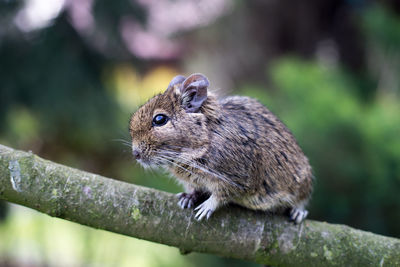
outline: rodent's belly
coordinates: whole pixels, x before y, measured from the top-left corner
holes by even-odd
[[[265,211],[269,210],[273,210],[277,208],[288,207],[294,206],[295,202],[294,196],[286,192],[282,192],[278,193],[270,194],[256,190],[251,194],[246,194],[235,192],[231,192],[228,190],[222,190],[226,192],[224,194],[228,201],[253,210],[261,210]],[[179,179],[185,182],[189,185],[194,189],[199,189],[203,191],[207,191],[212,194],[215,193],[220,192],[221,188],[229,189],[225,186],[221,186],[221,183],[216,181],[215,179],[211,179],[205,175],[196,175],[195,170],[191,170],[191,172],[184,171],[183,169],[173,168],[173,174]]]
[[[272,210],[279,207],[288,207],[292,206],[294,201],[289,195],[283,194],[279,194],[271,196],[259,194],[254,194],[256,195],[242,196],[237,197],[232,200],[233,204],[234,203],[250,209],[257,210],[261,210],[265,211],[268,210]]]

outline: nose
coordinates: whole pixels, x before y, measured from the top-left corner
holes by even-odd
[[[139,149],[136,148],[132,150],[132,153],[133,155],[136,159],[140,159],[141,157]]]

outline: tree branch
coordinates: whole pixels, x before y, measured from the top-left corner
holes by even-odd
[[[279,216],[271,216],[261,212],[255,212],[238,207],[230,206],[217,211],[208,221],[196,222],[192,210],[182,210],[178,207],[176,197],[171,194],[110,179],[54,163],[40,158],[34,154],[19,151],[0,145],[0,199],[35,209],[46,214],[93,227],[180,248],[181,252],[203,252],[228,257],[248,260],[276,266],[400,266],[400,240],[354,229],[344,225],[336,225],[308,220],[303,224],[296,226]]]

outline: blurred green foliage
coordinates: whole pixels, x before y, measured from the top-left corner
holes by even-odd
[[[15,146],[29,146],[36,142],[44,142],[53,146],[47,145],[44,154],[54,155],[63,151],[74,151],[85,155],[87,150],[93,153],[106,153],[107,147],[98,144],[115,137],[117,127],[115,115],[118,109],[116,103],[110,98],[101,82],[102,66],[105,62],[93,52],[82,47],[77,35],[67,23],[62,19],[47,31],[39,32],[32,36],[33,40],[9,39],[4,40],[0,46],[0,58],[2,62],[6,62],[0,73],[1,87],[0,96],[0,125],[1,135],[0,140]],[[55,158],[62,159],[62,154]]]
[[[367,9],[366,9],[363,15],[363,25],[365,32],[370,38],[369,39],[382,45],[382,47],[392,47],[397,50],[400,45],[400,21],[396,13],[380,5],[376,5]]]

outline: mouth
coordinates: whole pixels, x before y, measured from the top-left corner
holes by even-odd
[[[166,156],[163,156],[156,153],[142,153],[144,152],[137,150],[139,149],[133,149],[133,153],[132,151],[133,156],[137,163],[138,163],[145,169],[153,169],[164,168],[174,164],[174,160],[173,159]]]

